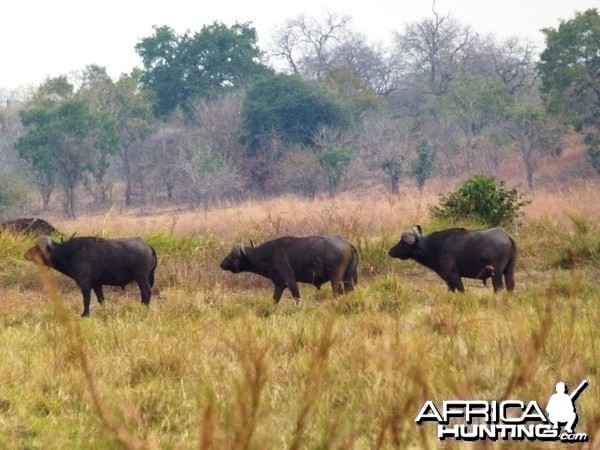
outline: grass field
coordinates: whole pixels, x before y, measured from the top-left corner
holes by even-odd
[[[436,275],[413,262],[393,260],[386,253],[403,231],[420,222],[428,233],[441,226],[428,218],[428,205],[437,200],[433,193],[408,192],[400,197],[352,194],[313,200],[289,198],[224,206],[209,211],[142,214],[110,212],[71,221],[50,220],[67,234],[118,237],[140,235],[153,244],[159,256],[156,287],[149,309],[140,305],[138,288],[106,289],[107,303],[102,307],[93,300],[91,319],[80,319],[82,297],[72,281],[55,272],[41,271],[23,259],[23,253],[33,243],[31,238],[0,234],[0,449],[281,449],[464,448],[455,441],[438,441],[433,425],[416,426],[415,417],[426,400],[472,399],[537,401],[544,407],[559,379],[573,387],[586,377],[591,383],[577,401],[579,416],[578,430],[591,436],[584,448],[600,447],[600,391],[598,384],[600,333],[600,205],[596,200],[599,185],[581,185],[562,192],[535,192],[520,225],[510,230],[520,249],[515,292],[495,294],[474,280],[466,280],[466,294],[451,294]],[[257,243],[285,234],[305,235],[338,232],[358,247],[360,255],[359,285],[354,293],[334,299],[329,284],[320,289],[301,284],[302,304],[296,307],[287,290],[279,306],[272,303],[272,284],[253,274],[234,275],[220,270],[218,264],[236,242]],[[487,442],[487,448],[539,448],[540,442]],[[545,444],[558,449],[564,444]]]

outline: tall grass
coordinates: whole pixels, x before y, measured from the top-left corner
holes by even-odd
[[[71,281],[53,271],[41,272],[21,259],[32,239],[0,234],[3,246],[0,271],[0,345],[4,352],[0,372],[0,448],[145,449],[386,448],[453,448],[459,446],[438,440],[432,427],[415,425],[414,419],[425,400],[513,398],[545,404],[559,379],[573,387],[586,377],[591,383],[577,401],[580,420],[576,428],[591,435],[590,449],[600,445],[600,391],[598,386],[600,299],[598,259],[594,252],[580,251],[600,240],[595,210],[582,219],[575,208],[553,208],[551,192],[539,194],[554,216],[546,221],[535,198],[521,226],[512,231],[520,247],[516,292],[495,294],[475,280],[467,280],[465,295],[449,293],[439,277],[414,263],[389,259],[386,253],[402,231],[420,223],[433,230],[440,225],[428,219],[426,206],[435,195],[413,193],[414,201],[366,195],[309,201],[293,198],[224,206],[213,211],[141,217],[108,215],[60,223],[64,231],[107,236],[141,235],[154,245],[159,256],[156,287],[150,308],[141,306],[136,286],[106,291],[106,305],[93,304],[91,319],[79,319],[82,297]],[[358,288],[350,295],[333,298],[330,287],[300,286],[304,302],[297,308],[288,292],[277,306],[271,301],[272,285],[255,275],[223,273],[217,265],[235,242],[259,242],[283,234],[309,234],[326,232],[340,233],[359,247],[361,272]],[[487,448],[533,448],[533,444],[488,442]],[[576,264],[562,264],[565,253],[573,250],[582,241]]]

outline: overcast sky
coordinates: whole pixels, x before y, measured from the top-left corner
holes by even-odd
[[[255,0],[163,0],[0,0],[0,89],[14,89],[26,85],[39,85],[46,77],[53,77],[83,69],[87,64],[96,64],[107,68],[109,75],[115,78],[142,64],[133,48],[140,39],[153,34],[152,25],[168,25],[179,34],[198,31],[205,25],[217,21],[229,25],[250,22],[257,29],[260,47],[265,48],[275,26],[283,24],[285,20],[303,14],[322,18],[326,11],[352,16],[351,28],[365,34],[371,41],[389,43],[393,31],[402,31],[405,25],[432,16],[432,0],[301,0],[297,1]],[[435,10],[442,15],[450,13],[463,25],[470,25],[481,34],[493,33],[500,41],[512,36],[528,38],[540,47],[545,44],[540,28],[558,27],[560,19],[569,20],[578,12],[600,7],[600,0],[435,0]]]

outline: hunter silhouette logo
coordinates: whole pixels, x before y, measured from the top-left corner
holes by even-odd
[[[555,384],[555,393],[550,396],[546,408],[546,414],[536,401],[525,402],[518,400],[490,401],[478,400],[444,400],[439,408],[431,401],[426,401],[415,420],[418,425],[428,422],[437,423],[437,435],[440,440],[451,439],[470,441],[483,440],[531,440],[573,442],[584,442],[588,440],[588,433],[574,433],[578,418],[575,402],[579,396],[589,384],[588,380],[583,380],[572,393],[568,395],[566,384],[561,381]],[[565,429],[560,431],[563,424]]]
[[[582,382],[571,395],[567,394],[566,385],[562,382],[558,382],[556,385],[556,393],[551,396],[548,402],[546,409],[549,420],[552,422],[554,430],[559,428],[559,423],[566,423],[566,432],[570,434],[574,434],[574,427],[578,418],[574,402],[579,395],[588,384],[588,380],[583,380]]]

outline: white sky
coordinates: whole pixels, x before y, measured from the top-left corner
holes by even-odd
[[[180,34],[199,31],[203,25],[218,21],[227,25],[249,22],[257,29],[260,47],[264,50],[275,26],[280,25],[287,19],[303,14],[321,18],[326,11],[346,14],[352,17],[351,28],[363,33],[373,42],[389,43],[393,31],[402,31],[405,25],[431,16],[432,0],[202,0],[100,0],[0,0],[0,89],[12,90],[27,85],[39,85],[46,77],[53,77],[83,69],[87,64],[96,64],[107,68],[109,75],[115,78],[142,64],[133,48],[140,39],[153,34],[152,25],[167,25]],[[492,33],[500,40],[513,36],[528,38],[542,48],[545,43],[540,28],[557,27],[561,19],[568,20],[574,17],[576,11],[581,12],[591,8],[600,8],[600,0],[436,0],[436,11],[443,15],[450,13],[463,25],[470,25],[481,34]]]

